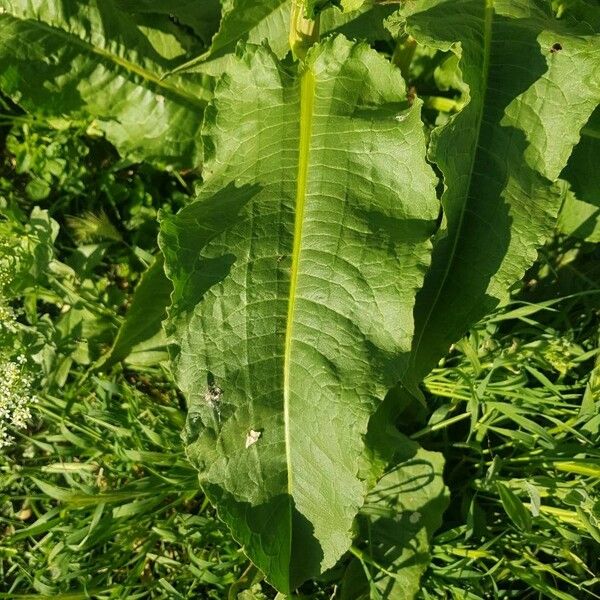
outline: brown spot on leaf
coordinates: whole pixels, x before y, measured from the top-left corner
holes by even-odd
[[[561,51],[563,48],[561,43],[557,42],[553,44],[550,51],[551,53],[555,53]]]

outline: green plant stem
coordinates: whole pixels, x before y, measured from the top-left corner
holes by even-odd
[[[470,411],[462,413],[453,417],[440,422],[434,425],[425,427],[411,436],[411,439],[417,439],[425,435],[439,430],[466,419],[471,417],[471,413]]]
[[[454,113],[458,112],[463,108],[464,104],[463,102],[440,96],[431,96],[423,98],[425,108],[435,110],[446,113]]]
[[[400,69],[403,77],[408,83],[409,79],[409,71],[417,46],[417,41],[411,36],[409,36],[397,45],[393,55],[393,61]]]
[[[396,580],[401,581],[401,578],[397,574],[393,573],[384,567],[376,561],[370,556],[362,550],[355,546],[350,547],[350,553],[357,557],[360,561],[372,566],[389,577]]]

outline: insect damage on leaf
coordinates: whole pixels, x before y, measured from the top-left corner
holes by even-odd
[[[204,400],[208,406],[214,409],[218,409],[220,401],[222,397],[223,393],[221,389],[212,382],[210,382],[206,391],[204,395]]]
[[[262,435],[262,431],[250,430],[246,436],[245,445],[246,449],[247,449],[253,445],[259,440]]]

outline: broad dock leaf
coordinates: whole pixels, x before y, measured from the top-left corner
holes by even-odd
[[[312,576],[332,566],[350,546],[352,522],[369,488],[362,473],[365,437],[371,415],[406,368],[412,339],[414,300],[429,263],[430,243],[440,206],[435,195],[436,178],[425,160],[425,142],[419,103],[409,108],[400,72],[365,44],[354,44],[339,35],[314,47],[301,67],[288,71],[266,47],[247,46],[217,86],[204,129],[207,151],[206,180],[198,200],[162,223],[160,243],[174,290],[167,334],[180,345],[173,358],[177,381],[190,402],[187,430],[188,455],[200,472],[202,486],[250,557],[280,591],[287,593]]]
[[[185,168],[199,167],[203,151],[199,134],[205,103],[210,96],[210,79],[196,74],[185,74],[162,79],[175,66],[160,56],[126,13],[118,9],[113,0],[93,0],[83,3],[76,0],[0,0],[0,89],[24,108],[43,118],[80,122],[104,133],[122,155],[133,160],[147,160],[166,167]]]
[[[552,235],[563,196],[561,187],[554,184],[579,138],[579,132],[600,100],[600,38],[586,25],[577,26],[554,18],[549,3],[542,0],[427,0],[406,3],[399,13],[399,21],[392,21],[391,29],[399,33],[406,29],[420,44],[458,54],[463,78],[469,89],[469,101],[462,111],[432,133],[429,157],[439,166],[444,176],[445,190],[442,199],[446,221],[434,249],[432,267],[417,301],[415,342],[413,348],[412,385],[423,377],[475,321],[508,299],[510,290],[536,258],[538,248]]]

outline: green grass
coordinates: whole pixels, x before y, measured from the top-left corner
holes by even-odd
[[[553,304],[550,312],[541,304],[512,307],[488,321],[460,343],[455,357],[429,377],[426,384],[438,407],[420,440],[430,447],[443,451],[447,459],[447,478],[454,500],[446,515],[446,528],[434,540],[432,565],[425,581],[426,597],[521,598],[599,598],[600,484],[600,435],[598,371],[589,373],[600,355],[596,319],[588,320],[589,297],[581,296]]]
[[[46,396],[38,408],[42,419],[36,431],[21,438],[16,450],[2,460],[2,522],[8,534],[0,545],[0,578],[7,598],[34,591],[53,598],[73,590],[98,598],[195,597],[222,598],[246,562],[233,541],[227,535],[198,489],[196,473],[185,461],[178,433],[183,426],[183,413],[168,381],[159,373],[140,375],[119,373],[109,377],[94,377],[76,392],[78,400],[69,408],[69,400]],[[147,377],[160,383],[148,384]]]
[[[109,147],[71,133],[54,134],[16,119],[4,156],[0,185],[4,219],[0,233],[17,249],[16,275],[30,277],[26,286],[11,289],[8,301],[18,314],[17,332],[0,334],[5,354],[28,353],[39,399],[29,429],[15,430],[16,444],[0,452],[0,598],[96,598],[100,599],[275,598],[275,594],[253,570],[200,491],[195,471],[187,464],[180,438],[186,409],[165,368],[127,369],[120,365],[103,374],[93,368],[94,362],[108,347],[128,307],[133,290],[155,247],[157,209],[175,210],[189,192],[190,183],[119,162]],[[427,417],[413,406],[400,417],[399,428],[429,449],[442,451],[447,459],[446,478],[453,500],[433,541],[431,565],[423,580],[422,598],[542,598],[571,599],[600,598],[600,440],[599,249],[556,239],[544,252],[512,304],[479,325],[454,348],[446,360],[428,378],[425,385],[432,414]],[[55,242],[27,224],[34,204],[48,209],[61,228]],[[336,573],[325,582],[310,582],[303,590],[305,598],[336,598]],[[45,150],[39,136],[56,143]],[[71,166],[74,153],[84,158]]]

